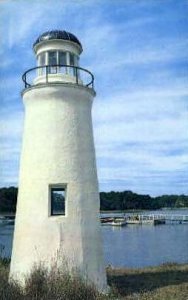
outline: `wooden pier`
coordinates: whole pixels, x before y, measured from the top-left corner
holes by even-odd
[[[127,224],[134,224],[141,225],[148,224],[153,225],[168,224],[172,223],[177,224],[188,224],[188,215],[181,215],[161,214],[135,214],[124,214],[124,216],[120,217],[112,216],[114,217],[101,217],[101,223],[104,225],[119,226],[123,226]]]
[[[142,215],[140,216],[143,221],[146,219],[151,219],[152,221],[152,219],[156,221],[164,221],[165,225],[167,223],[173,222],[180,223],[187,223],[188,225],[188,215],[179,215],[163,214],[154,214],[152,215]]]
[[[127,225],[127,223],[126,218],[123,218],[116,217],[112,218],[101,218],[101,221],[102,225],[119,226],[117,227],[121,226],[120,227]]]

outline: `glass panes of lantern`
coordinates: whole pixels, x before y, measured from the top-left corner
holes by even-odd
[[[70,66],[76,66],[75,65],[74,56],[71,52],[70,54]],[[70,68],[70,74],[74,76],[76,76],[76,69],[73,67],[74,68]]]
[[[50,51],[48,54],[48,64],[52,67],[49,67],[49,73],[54,74],[52,73],[57,73],[57,67],[53,65],[57,65],[57,51]]]
[[[67,67],[64,66],[64,67],[61,65],[67,65],[66,58],[66,52],[59,51],[58,55],[59,53],[59,62],[58,62],[60,66],[59,69],[60,72],[63,73],[67,73]]]

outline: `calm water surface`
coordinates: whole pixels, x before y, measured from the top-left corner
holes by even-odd
[[[149,225],[128,225],[121,228],[109,226],[102,226],[104,249],[106,265],[110,264],[116,267],[141,267],[158,265],[167,262],[188,263],[188,224],[170,224],[168,225],[159,225],[155,226]],[[11,225],[6,226],[4,225],[0,225],[0,244],[5,246],[4,252],[7,256],[11,254],[13,231],[14,227]],[[175,211],[160,211],[160,213],[183,214],[188,215],[188,210],[179,210]]]
[[[12,225],[4,225],[0,224],[0,254],[2,255],[10,256],[11,254],[12,244],[13,234],[14,226]]]

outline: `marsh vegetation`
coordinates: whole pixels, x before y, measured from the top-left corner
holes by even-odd
[[[157,267],[138,269],[114,269],[110,267],[107,268],[108,283],[110,287],[110,291],[109,295],[105,295],[98,293],[94,286],[90,285],[79,277],[64,273],[59,269],[53,269],[49,271],[42,267],[35,268],[28,278],[27,276],[25,288],[21,287],[16,281],[8,281],[9,267],[10,260],[6,258],[0,258],[0,299],[3,300],[104,300],[108,299],[141,300],[183,300],[187,299],[188,291],[188,264],[181,265],[175,264],[167,264]]]

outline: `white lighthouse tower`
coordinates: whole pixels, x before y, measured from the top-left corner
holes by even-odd
[[[101,233],[99,215],[99,196],[91,113],[92,104],[95,93],[93,85],[94,79],[92,74],[79,66],[79,56],[82,51],[82,45],[74,35],[68,32],[55,30],[46,32],[39,37],[34,44],[34,50],[37,60],[37,67],[29,70],[22,76],[26,87],[22,93],[25,110],[25,119],[20,170],[19,189],[11,265],[10,276],[22,280],[30,271],[34,264],[44,263],[48,266],[56,259],[65,259],[70,269],[77,269],[101,290],[106,290],[106,275],[104,266]]]

